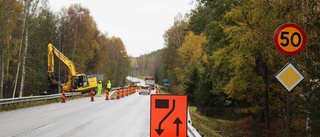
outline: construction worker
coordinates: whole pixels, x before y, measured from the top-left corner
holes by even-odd
[[[101,96],[102,88],[102,84],[100,80],[98,83],[98,93],[97,93],[99,97]]]
[[[111,83],[109,79],[108,81],[107,88],[110,93],[111,87]]]

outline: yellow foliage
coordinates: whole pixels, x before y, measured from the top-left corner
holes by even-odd
[[[190,73],[192,67],[196,66],[200,66],[200,62],[202,50],[202,43],[206,41],[206,37],[202,34],[198,36],[196,35],[191,31],[189,31],[185,38],[181,48],[178,49],[178,52],[180,65],[179,69],[176,69],[178,74],[179,78],[180,81],[184,81],[185,79],[186,74]]]

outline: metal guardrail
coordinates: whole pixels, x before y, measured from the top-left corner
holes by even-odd
[[[187,129],[187,133],[188,137],[202,137],[199,133],[192,125],[192,123],[191,125],[188,121]]]
[[[48,95],[34,96],[26,97],[16,98],[0,99],[0,105],[7,105],[21,103],[36,101],[47,100],[61,98],[61,94],[51,94],[53,95]],[[79,92],[73,92],[71,93],[66,93],[66,97],[77,96],[81,95],[81,93]]]
[[[33,96],[17,98],[14,98],[0,99],[0,106],[14,104],[29,102],[36,101],[46,100],[55,99],[61,98],[61,93],[57,94],[47,95]],[[81,92],[67,92],[66,95],[66,97],[76,96],[80,96],[81,94]],[[116,90],[121,88],[123,87],[114,87],[116,88],[112,88],[111,91],[114,90]]]
[[[188,116],[187,121],[187,133],[188,137],[202,137],[198,131],[193,127],[191,117],[188,109],[188,113],[187,118]]]

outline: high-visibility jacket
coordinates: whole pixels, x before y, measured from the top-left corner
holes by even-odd
[[[109,89],[111,89],[111,84],[112,83],[108,82],[107,87]]]
[[[100,83],[98,83],[98,91],[102,91],[102,84]]]

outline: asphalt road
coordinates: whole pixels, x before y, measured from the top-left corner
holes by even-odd
[[[0,137],[21,137],[19,136],[28,137],[103,137],[149,137],[150,123],[150,95],[140,95],[136,93],[129,96],[116,100],[110,100],[106,101],[104,97],[95,97],[95,101],[91,102],[89,97],[72,100],[66,100],[66,103],[57,103],[46,105],[22,109],[0,113]]]

